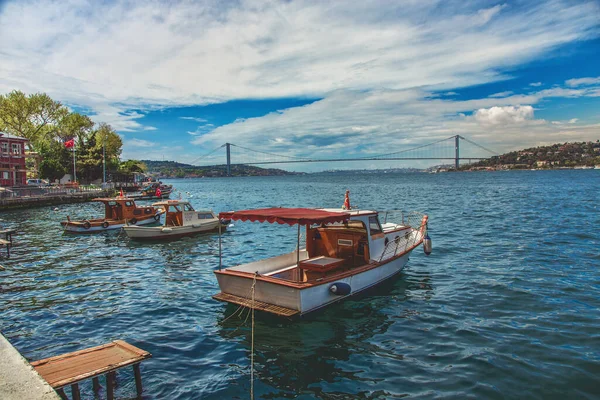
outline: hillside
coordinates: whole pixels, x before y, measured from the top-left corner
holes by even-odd
[[[461,166],[461,170],[498,169],[547,169],[570,168],[600,165],[600,139],[595,142],[579,142],[556,144],[548,146],[542,146],[511,152],[472,164]]]
[[[226,176],[226,165],[219,165],[203,167],[171,161],[140,160],[147,166],[147,173],[157,175],[162,178],[187,178],[210,177],[222,177]],[[295,175],[296,173],[274,168],[262,168],[253,166],[237,165],[231,165],[231,176],[267,176],[290,175]]]

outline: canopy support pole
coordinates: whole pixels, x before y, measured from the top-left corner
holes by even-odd
[[[300,224],[298,224],[297,237],[297,267],[299,267],[299,262],[300,254],[299,256],[300,244]],[[297,281],[300,281],[301,279],[301,272],[299,268],[296,271]]]

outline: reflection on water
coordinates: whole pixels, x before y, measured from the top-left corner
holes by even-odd
[[[366,208],[418,210],[429,214],[435,253],[425,258],[420,247],[411,256],[408,266],[397,278],[372,291],[296,321],[259,317],[255,324],[255,392],[257,398],[348,399],[352,398],[445,397],[497,398],[596,398],[600,384],[600,355],[598,343],[600,299],[598,183],[598,171],[515,172],[470,174],[384,174],[380,176],[341,175],[185,180],[169,181],[183,193],[190,192],[193,206],[217,211],[270,206],[340,206],[346,188],[351,190],[353,202]],[[219,263],[217,235],[212,233],[167,243],[136,243],[115,231],[85,236],[63,235],[59,222],[67,216],[88,218],[99,211],[90,203],[0,213],[3,225],[17,229],[11,259],[1,261],[6,270],[0,272],[0,329],[28,359],[38,359],[122,338],[154,354],[142,365],[147,399],[204,399],[247,398],[250,387],[250,319],[247,313],[227,319],[236,310],[210,298],[219,291],[213,271]],[[234,265],[294,250],[297,231],[284,226],[237,222],[223,236],[223,265]],[[120,379],[117,394],[120,398],[134,397],[135,387],[127,371]],[[84,398],[92,398],[90,389],[84,386]]]

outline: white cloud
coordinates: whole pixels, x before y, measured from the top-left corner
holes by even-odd
[[[578,119],[579,118],[573,118],[568,121],[569,124],[573,124],[577,123]]]
[[[496,93],[489,96],[489,97],[498,98],[506,97],[511,95],[514,93],[511,91],[504,91],[502,92]]]
[[[483,124],[490,124],[494,125],[503,124],[503,125],[523,122],[524,121],[533,118],[534,112],[533,107],[529,106],[508,106],[500,107],[496,106],[488,109],[483,108],[477,110],[474,114],[475,120]]]
[[[592,85],[596,84],[600,84],[600,77],[592,78],[593,77],[589,77],[585,78],[582,78],[570,79],[565,82],[568,86],[573,87]]]
[[[538,87],[542,85],[542,82],[532,82],[534,83],[530,83],[529,86]]]
[[[354,4],[304,1],[265,3],[259,0],[186,2],[100,2],[81,0],[58,2],[30,0],[6,2],[0,10],[0,35],[3,39],[0,91],[19,89],[29,92],[43,91],[67,103],[88,107],[96,112],[95,119],[109,122],[121,130],[142,130],[140,116],[122,114],[129,109],[147,109],[180,105],[209,104],[233,99],[305,96],[327,96],[338,89],[369,90],[380,88],[397,90],[413,87],[453,88],[504,79],[501,69],[528,61],[557,46],[590,37],[597,25],[598,5],[594,2],[567,3],[551,1],[517,10],[503,5],[480,9],[433,1],[400,3],[392,2]]]
[[[187,120],[191,120],[197,122],[207,122],[207,120],[202,118],[194,117],[189,117],[183,116],[185,117],[180,117],[180,119]]]
[[[139,139],[130,139],[125,141],[124,145],[130,148],[150,148],[156,146],[157,144],[153,142],[145,140]]]

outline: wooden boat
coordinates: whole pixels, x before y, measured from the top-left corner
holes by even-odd
[[[146,185],[142,188],[140,193],[130,195],[129,197],[133,198],[137,200],[155,200],[168,199],[172,193],[173,189],[172,185],[164,185],[158,182],[154,182]]]
[[[287,317],[306,314],[372,287],[399,273],[407,263],[411,251],[427,239],[426,251],[431,251],[430,240],[426,235],[428,216],[412,212],[400,223],[379,223],[378,212],[365,210],[350,210],[348,201],[348,210],[338,209],[275,208],[220,213],[220,217],[234,220],[298,225],[298,245],[296,251],[271,258],[233,267],[221,268],[215,272],[221,292],[213,297],[218,300],[240,305]],[[300,246],[300,226],[305,226],[306,240],[304,248]]]
[[[141,240],[146,239],[150,240],[165,239],[170,239],[194,235],[200,233],[212,231],[225,230],[229,221],[222,221],[210,210],[195,210],[189,202],[180,200],[168,200],[152,204],[155,207],[162,207],[166,212],[164,226],[146,227],[129,225],[124,227],[124,230],[130,238]]]
[[[77,233],[92,233],[121,228],[127,224],[132,225],[143,225],[155,223],[159,221],[161,216],[165,211],[161,208],[156,208],[152,206],[138,207],[133,199],[128,197],[119,196],[114,198],[98,198],[91,200],[103,203],[105,208],[105,218],[89,219],[73,221],[67,215],[67,221],[62,221],[61,224],[66,232]]]

